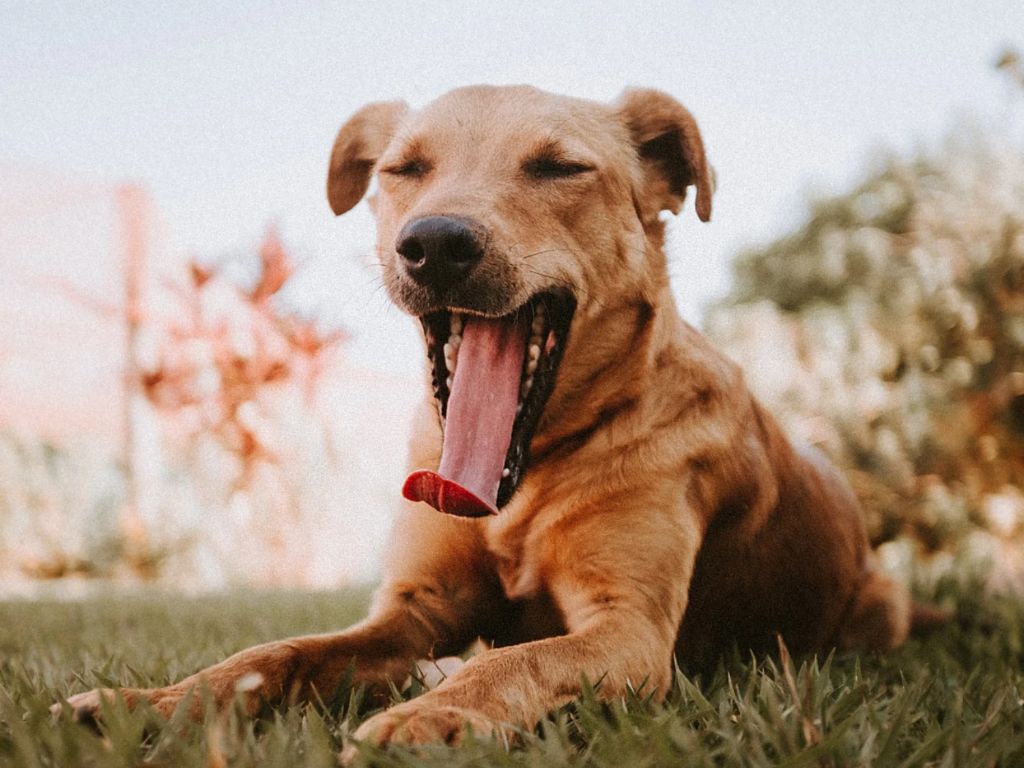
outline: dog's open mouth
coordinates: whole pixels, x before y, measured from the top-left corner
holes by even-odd
[[[548,399],[554,388],[559,364],[566,345],[575,303],[566,292],[550,292],[539,294],[511,314],[493,319],[446,309],[421,317],[432,367],[434,392],[438,401],[444,427],[442,454],[438,471],[417,470],[406,479],[402,493],[407,499],[425,502],[443,512],[472,518],[497,513],[511,498],[528,468],[530,441]]]

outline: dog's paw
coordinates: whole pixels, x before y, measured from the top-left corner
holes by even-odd
[[[104,704],[113,705],[119,698],[124,700],[129,707],[133,707],[138,700],[144,696],[144,692],[130,689],[115,689],[103,688],[92,690],[69,697],[66,702],[73,721],[92,727],[97,728],[101,719],[101,715]],[[64,702],[59,702],[50,706],[50,712],[54,718],[62,717],[66,710]]]
[[[167,719],[172,715],[183,697],[184,692],[171,688],[142,690],[138,689],[104,689],[95,689],[69,697],[66,704],[74,721],[96,728],[101,720],[104,704],[112,705],[121,698],[130,710],[141,702],[147,702],[154,712]],[[58,702],[50,707],[51,714],[56,718],[62,716],[65,711],[65,702]]]
[[[94,727],[98,724],[100,711],[103,701],[112,702],[117,694],[113,689],[95,689],[87,692],[80,693],[70,697],[64,702],[59,702],[50,706],[50,713],[55,719],[64,715],[67,706],[73,720],[89,726]]]
[[[356,730],[349,745],[342,754],[342,763],[348,765],[358,754],[357,744],[365,743],[380,747],[391,744],[402,745],[414,745],[439,743],[457,746],[471,732],[478,737],[502,736],[505,732],[499,725],[481,713],[460,707],[425,703],[420,700],[413,700],[396,706],[369,719]]]

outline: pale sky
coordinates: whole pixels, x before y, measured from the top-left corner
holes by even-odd
[[[1006,113],[1007,89],[991,66],[1005,44],[1024,45],[1024,2],[995,2],[583,3],[491,2],[136,3],[0,1],[0,169],[53,171],[73,183],[141,182],[152,192],[174,248],[215,260],[246,252],[270,222],[277,222],[287,243],[306,261],[291,290],[294,301],[356,332],[352,353],[360,364],[407,372],[419,364],[418,340],[384,298],[373,273],[357,264],[373,245],[372,223],[365,205],[338,220],[329,213],[323,191],[326,161],[335,131],[347,116],[367,101],[398,97],[420,106],[450,88],[474,82],[530,83],[551,90],[608,101],[627,85],[655,86],[678,96],[698,117],[719,182],[713,223],[701,226],[690,211],[674,225],[670,244],[676,288],[687,319],[699,321],[701,307],[728,286],[728,258],[743,244],[762,241],[797,221],[810,192],[841,191],[885,147],[901,151],[939,139],[965,114],[991,121]]]

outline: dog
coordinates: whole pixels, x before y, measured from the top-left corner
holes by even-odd
[[[795,653],[835,648],[886,651],[905,641],[914,613],[908,590],[877,570],[856,500],[838,472],[821,455],[794,445],[746,387],[740,370],[679,316],[670,287],[664,248],[666,213],[679,214],[691,186],[699,219],[710,221],[715,180],[696,121],[678,101],[657,90],[630,89],[611,105],[554,95],[534,88],[477,86],[454,90],[417,112],[400,102],[369,103],[343,124],[331,153],[326,193],[335,215],[347,212],[378,182],[370,201],[378,225],[378,253],[389,298],[422,324],[429,368],[409,455],[409,474],[379,588],[368,619],[344,631],[251,647],[168,688],[120,691],[130,705],[143,700],[166,716],[200,686],[221,706],[242,695],[253,713],[264,703],[330,697],[345,679],[376,688],[404,678],[416,659],[459,654],[478,637],[493,644],[433,690],[370,717],[354,734],[355,742],[417,744],[530,726],[579,694],[582,680],[598,681],[603,698],[641,689],[661,698],[670,688],[674,657],[686,666],[704,666],[735,645],[759,649],[781,640]],[[67,700],[80,717],[95,716],[108,690],[96,690]]]

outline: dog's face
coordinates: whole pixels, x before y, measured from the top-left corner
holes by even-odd
[[[375,172],[379,186],[373,204],[378,226],[378,252],[388,293],[398,306],[422,321],[433,367],[434,390],[445,424],[445,454],[454,450],[448,470],[466,474],[472,500],[448,486],[449,503],[434,498],[445,491],[431,479],[423,493],[447,511],[476,514],[494,510],[509,500],[526,469],[530,442],[556,384],[563,354],[591,317],[655,292],[664,270],[656,264],[662,233],[661,210],[679,211],[689,184],[697,186],[697,209],[702,220],[711,217],[711,179],[698,130],[690,114],[670,97],[655,91],[629,91],[615,104],[607,105],[548,94],[529,87],[480,87],[456,89],[415,114],[399,102],[371,104],[359,111],[341,129],[331,157],[327,194],[335,214],[346,212],[364,195]],[[463,435],[475,427],[499,433],[498,446],[482,448],[479,435]],[[488,466],[468,471],[462,468],[475,462]]]

